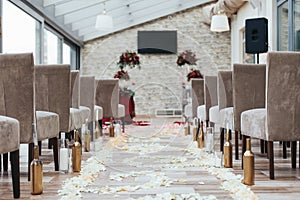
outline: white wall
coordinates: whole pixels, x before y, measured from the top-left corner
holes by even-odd
[[[232,64],[237,63],[243,63],[243,52],[244,50],[242,44],[242,31],[245,27],[245,20],[251,18],[264,17],[268,19],[268,33],[269,51],[273,51],[276,50],[276,36],[277,38],[276,29],[276,0],[257,0],[258,4],[255,8],[248,2],[243,6],[239,9],[236,15],[231,17],[231,26],[232,24],[231,33],[231,40],[232,50],[231,55],[232,57],[231,62]],[[265,63],[266,54],[260,54],[260,63]]]

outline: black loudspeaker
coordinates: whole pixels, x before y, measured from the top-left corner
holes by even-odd
[[[245,26],[246,32],[246,42],[246,53],[250,53],[254,54],[259,53],[263,53],[268,51],[268,20],[265,18],[256,18],[252,19],[246,19],[246,28]]]

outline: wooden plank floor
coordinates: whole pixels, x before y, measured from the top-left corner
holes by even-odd
[[[139,168],[123,162],[126,158],[131,158],[138,155],[138,153],[126,152],[119,150],[113,150],[112,161],[107,163],[107,171],[101,172],[101,176],[95,182],[99,188],[107,185],[112,186],[126,184],[135,184],[142,180],[127,180],[122,183],[116,183],[108,179],[110,174],[131,171],[157,170],[164,173],[173,178],[184,178],[185,182],[176,182],[168,189],[162,188],[146,191],[141,191],[133,193],[116,194],[109,194],[103,195],[87,193],[83,194],[84,199],[90,199],[94,198],[101,199],[125,199],[131,197],[139,197],[144,195],[158,193],[167,191],[181,193],[197,192],[203,195],[213,194],[219,199],[231,199],[230,194],[220,188],[220,181],[212,175],[201,169],[194,168],[172,169],[165,169],[161,167],[165,164],[151,158],[159,156],[184,156],[181,150],[189,145],[191,137],[183,136],[183,132],[181,136],[173,137],[162,137],[159,143],[169,147],[176,147],[168,151],[147,154],[148,159],[136,160],[140,164]],[[296,169],[291,169],[290,158],[290,148],[288,148],[288,159],[282,159],[282,146],[277,143],[274,144],[275,150],[275,180],[269,180],[268,175],[268,161],[265,155],[260,154],[259,141],[252,141],[253,150],[255,154],[255,185],[251,187],[252,191],[261,199],[271,199],[273,200],[286,198],[289,199],[298,199],[300,194],[300,171],[298,165]],[[21,199],[59,199],[57,192],[66,178],[74,176],[78,174],[62,174],[58,172],[54,172],[54,167],[52,155],[52,151],[46,148],[47,144],[43,142],[43,150],[41,158],[44,164],[44,190],[43,194],[34,196],[30,194],[30,184],[27,180],[27,155],[26,153],[27,149],[26,145],[21,146]],[[143,135],[144,138],[149,133],[154,134],[161,126],[180,120],[175,118],[168,119],[151,119],[151,126],[143,127],[128,125],[126,131],[136,137]],[[12,199],[11,174],[10,176],[10,169],[8,173],[1,172],[0,181],[0,199]],[[234,160],[234,174],[243,174],[240,160]],[[83,152],[83,161],[95,154],[94,152]],[[204,186],[198,183],[204,181]]]

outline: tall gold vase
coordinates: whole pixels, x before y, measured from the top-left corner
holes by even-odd
[[[43,181],[42,183],[43,177],[43,165],[41,160],[39,160],[39,148],[38,146],[34,146],[34,158],[30,166],[30,178],[31,184],[30,182],[31,194],[34,195],[38,195],[43,193]]]
[[[228,168],[232,168],[232,145],[229,138],[229,132],[227,132],[226,137],[226,141],[224,145],[224,167]]]
[[[79,142],[79,134],[77,130],[75,133],[75,141],[72,147],[72,164],[73,172],[80,172],[81,170],[81,154],[82,150],[81,145]]]
[[[200,130],[197,138],[198,148],[204,148],[204,141],[205,143],[204,138],[204,134],[203,125],[203,121],[201,121],[200,124]]]
[[[251,142],[250,138],[247,138],[246,141],[246,151],[243,156],[243,162],[244,174],[244,178],[243,183],[247,185],[254,185],[255,174],[254,171],[254,154],[251,150]]]

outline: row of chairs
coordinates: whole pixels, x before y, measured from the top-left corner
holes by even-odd
[[[224,143],[224,129],[226,127],[235,133],[235,158],[239,160],[239,136],[242,135],[242,156],[245,151],[246,137],[261,139],[261,153],[267,152],[267,156],[269,160],[269,178],[274,180],[274,163],[273,142],[278,141],[283,143],[284,158],[286,155],[286,144],[291,142],[291,146],[292,168],[296,168],[296,151],[297,143],[300,139],[300,80],[298,77],[300,73],[300,52],[268,52],[267,57],[266,64],[233,64],[233,71],[219,71],[217,76],[205,76],[204,79],[192,79],[192,103],[186,111],[192,110],[189,117],[197,117],[219,126],[220,126],[220,145],[221,151]]]
[[[28,144],[28,181],[30,178],[30,164],[33,159],[33,133],[32,124],[36,123],[37,135],[39,143],[45,139],[49,139],[49,144],[53,149],[55,171],[59,171],[58,154],[58,140],[60,131],[70,133],[76,129],[80,129],[87,119],[91,130],[94,130],[92,125],[97,114],[100,125],[103,118],[124,118],[125,114],[124,106],[118,104],[118,79],[110,80],[105,80],[97,79],[93,76],[80,76],[79,71],[70,71],[70,65],[34,65],[32,53],[24,53],[22,54],[0,54],[0,61],[0,135],[2,139],[0,141],[0,154],[3,154],[3,170],[7,172],[8,152],[10,154],[13,188],[13,194],[14,198],[20,198],[20,179],[19,150],[20,144]]]

